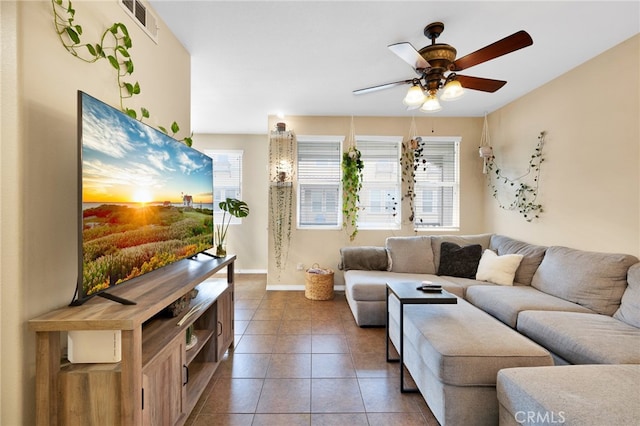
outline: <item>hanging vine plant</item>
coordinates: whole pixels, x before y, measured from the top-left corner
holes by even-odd
[[[526,172],[520,176],[513,178],[507,177],[499,167],[495,164],[495,156],[492,155],[486,159],[486,168],[488,172],[488,184],[492,191],[492,195],[498,202],[499,208],[506,210],[517,210],[524,218],[528,222],[538,219],[543,210],[542,205],[536,201],[539,194],[540,174],[541,166],[544,161],[543,153],[544,143],[546,132],[542,131],[539,135],[537,144],[533,154],[530,157],[528,167]],[[507,204],[501,202],[498,189],[496,183],[500,184],[506,187],[515,189],[513,196],[513,201]],[[523,180],[531,175],[532,182],[528,183]]]
[[[402,173],[402,182],[404,190],[402,200],[408,200],[409,206],[409,222],[415,221],[415,199],[416,171],[421,167],[426,171],[426,159],[422,158],[424,147],[422,142],[422,138],[418,136],[414,136],[407,143],[403,142],[400,162]]]
[[[76,12],[71,1],[67,0],[51,0],[55,29],[62,45],[73,56],[87,63],[95,63],[105,58],[117,72],[117,84],[119,89],[120,109],[131,118],[142,120],[151,116],[148,109],[141,107],[139,116],[137,111],[124,105],[124,100],[140,94],[141,90],[139,82],[131,82],[126,80],[127,76],[131,76],[134,71],[134,65],[130,52],[132,42],[127,27],[122,23],[115,23],[105,29],[97,43],[87,43],[82,41],[83,29],[81,25],[75,23],[75,16]],[[180,130],[179,125],[174,121],[168,129],[162,126],[157,127],[164,133],[174,138]],[[192,146],[192,135],[179,140],[188,146]]]
[[[349,239],[353,241],[358,232],[357,224],[359,208],[359,193],[362,187],[364,163],[361,158],[361,153],[353,144],[347,151],[343,153],[342,164],[342,169],[343,173],[342,177],[343,199],[342,211],[343,213],[343,225],[346,229],[350,229]]]

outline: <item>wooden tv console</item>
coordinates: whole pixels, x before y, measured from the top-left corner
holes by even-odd
[[[200,254],[194,259],[187,259],[149,273],[135,282],[108,290],[114,295],[134,301],[136,305],[122,305],[96,296],[80,306],[58,309],[29,321],[29,328],[36,332],[36,425],[183,425],[217,368],[225,352],[234,342],[234,255],[223,258],[214,258]],[[69,330],[121,330],[121,362],[109,364],[71,364],[63,357],[61,339]],[[196,287],[200,291],[189,307],[204,302],[203,307],[180,326],[176,326],[189,309],[174,318],[158,315],[164,308]],[[198,342],[194,348],[186,350],[186,329],[193,323]],[[208,279],[214,274],[226,267],[227,279]]]

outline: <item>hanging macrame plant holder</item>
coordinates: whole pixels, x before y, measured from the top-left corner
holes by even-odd
[[[490,144],[490,140],[488,126],[487,116],[485,113],[484,121],[479,150],[479,155],[483,160],[483,174],[488,174],[488,164],[493,157],[493,150]]]
[[[361,190],[363,177],[362,172],[364,165],[361,158],[361,154],[356,145],[355,130],[353,117],[351,117],[350,129],[346,145],[347,149],[343,154],[342,163],[341,165],[343,174],[342,178],[343,198],[342,213],[343,211],[343,227],[349,231],[350,241],[353,241],[358,231],[357,225],[359,205],[359,191]]]

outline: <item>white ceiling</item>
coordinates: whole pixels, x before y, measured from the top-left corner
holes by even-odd
[[[454,103],[443,103],[443,110],[436,116],[480,116],[499,108],[608,49],[640,32],[640,1],[611,2],[541,1],[438,1],[216,1],[150,0],[151,5],[191,54],[191,78],[192,130],[196,133],[226,133],[259,134],[268,132],[267,116],[282,113],[292,115],[399,116],[422,115],[417,111],[406,111],[402,103],[407,86],[400,86],[378,92],[355,96],[352,90],[415,77],[413,70],[386,47],[390,44],[407,41],[418,49],[431,43],[423,34],[423,28],[431,22],[442,21],[446,27],[438,41],[454,46],[461,57],[522,29],[532,36],[534,45],[466,70],[461,74],[509,81],[506,86],[493,94],[467,90],[465,97]],[[603,72],[603,83],[615,79],[615,63]]]

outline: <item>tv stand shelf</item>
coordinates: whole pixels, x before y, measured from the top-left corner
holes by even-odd
[[[225,352],[233,343],[234,264],[236,257],[213,258],[201,255],[194,259],[187,259],[146,274],[139,281],[109,290],[112,294],[135,301],[137,305],[123,305],[101,298],[94,298],[79,306],[61,308],[29,321],[30,329],[36,332],[36,419],[38,425],[84,424],[133,425],[155,424],[180,425],[185,422],[214,373]],[[111,364],[72,364],[61,358],[61,338],[63,333],[72,330],[121,330],[122,362]],[[162,310],[195,287],[199,294],[182,313],[174,318],[158,315]],[[186,329],[193,324],[197,343],[193,348],[186,350]],[[179,327],[178,323],[191,308],[199,305],[199,309]],[[225,268],[227,273],[226,280],[209,277]]]

